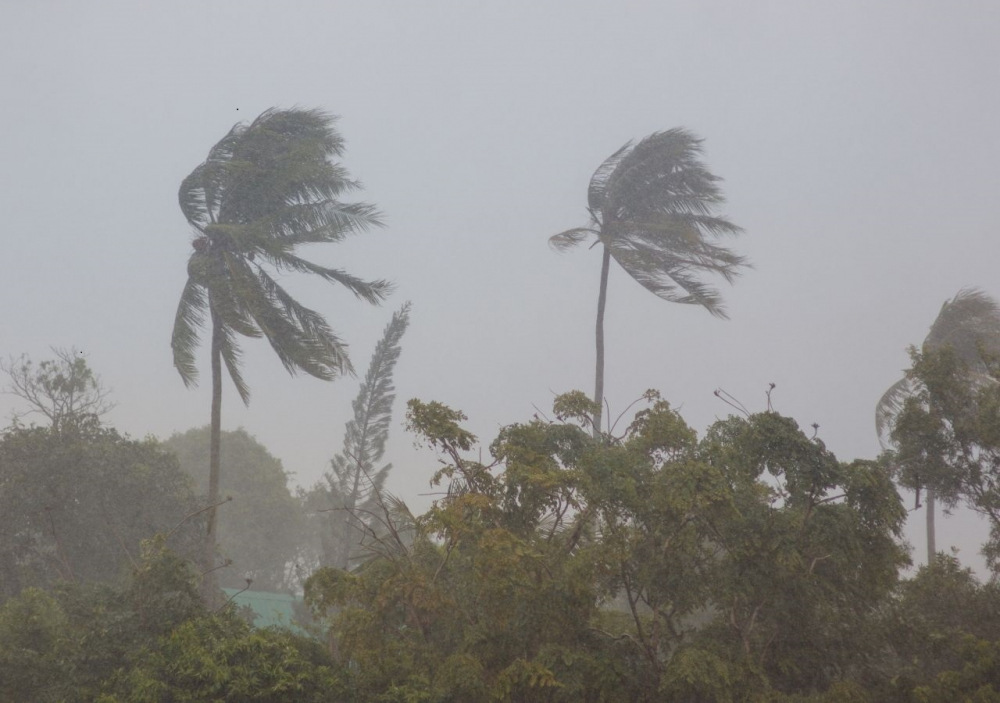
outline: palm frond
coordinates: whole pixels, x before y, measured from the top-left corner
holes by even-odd
[[[702,162],[702,140],[686,129],[676,128],[652,134],[634,144],[629,142],[603,162],[594,174],[587,194],[593,227],[571,229],[550,238],[550,245],[561,251],[575,246],[593,232],[631,277],[657,296],[672,302],[701,305],[717,317],[726,318],[721,294],[703,279],[716,274],[731,284],[750,264],[746,258],[717,243],[718,238],[740,235],[744,230],[716,212],[725,201],[717,178]]]
[[[994,354],[1000,352],[1000,305],[990,296],[977,288],[963,288],[952,299],[945,301],[924,342],[924,348],[939,349],[947,346],[953,348],[960,359],[971,367],[983,366],[983,353]]]
[[[200,296],[202,318],[192,318],[187,307],[178,310],[175,339],[175,363],[188,384],[197,377],[192,354],[197,343],[193,322],[203,323],[206,306],[222,321],[226,336],[226,365],[245,403],[250,395],[240,373],[239,352],[235,335],[266,338],[289,373],[301,371],[326,380],[353,371],[345,343],[333,332],[320,314],[298,303],[260,264],[272,264],[276,269],[311,273],[348,288],[357,297],[375,305],[386,298],[393,288],[387,280],[366,281],[344,271],[318,266],[294,254],[297,245],[340,241],[350,234],[382,225],[378,209],[367,203],[342,203],[338,197],[361,187],[335,159],[343,154],[345,142],[333,126],[335,118],[321,110],[270,108],[248,124],[237,124],[211,149],[206,159],[180,184],[179,203],[185,217],[198,234],[189,275]]]
[[[630,140],[605,160],[595,171],[591,179],[588,189],[588,207],[593,213],[602,210],[604,206],[607,184],[612,175],[617,169],[622,160],[629,152],[632,147],[632,141]]]
[[[1000,303],[978,288],[963,288],[952,298],[944,302],[923,343],[922,348],[931,352],[950,347],[970,372],[972,381],[982,384],[995,382],[986,372],[987,362],[986,356],[1000,354]],[[876,406],[876,430],[881,444],[885,449],[891,446],[891,433],[896,419],[908,399],[920,392],[923,387],[908,374],[892,385],[883,395]]]
[[[675,303],[700,305],[717,317],[728,320],[721,294],[714,288],[696,278],[705,268],[685,258],[664,250],[633,241],[629,242],[615,242],[610,248],[612,257],[632,278],[645,288],[662,299]],[[728,271],[730,276],[735,276],[737,271]],[[717,268],[708,270],[721,271]]]
[[[231,379],[244,405],[249,406],[250,390],[242,376],[241,368],[242,364],[241,359],[242,353],[238,345],[234,331],[230,326],[223,326],[220,348],[221,355]]]
[[[173,353],[173,362],[187,388],[196,385],[198,375],[194,354],[200,340],[199,329],[204,323],[207,303],[203,288],[189,277],[182,292],[176,313],[171,342]]]
[[[908,398],[912,397],[918,391],[918,386],[908,374],[890,386],[883,394],[876,405],[875,425],[879,441],[883,449],[892,447],[891,434],[895,420],[902,411]]]
[[[575,247],[587,239],[590,235],[596,235],[595,231],[590,228],[582,227],[567,230],[551,236],[548,243],[556,250],[560,252],[566,252]]]
[[[340,269],[331,269],[313,263],[292,254],[286,254],[274,260],[278,268],[285,268],[300,272],[311,273],[319,276],[328,281],[342,285],[352,292],[356,297],[372,304],[379,304],[390,295],[394,287],[392,283],[386,280],[366,281],[344,271]]]

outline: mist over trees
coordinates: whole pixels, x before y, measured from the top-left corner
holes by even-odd
[[[384,463],[387,440],[403,424],[395,412],[396,368],[410,322],[410,302],[389,317],[358,389],[323,481],[296,491],[282,462],[250,432],[222,430],[222,366],[245,404],[251,396],[241,365],[244,339],[265,339],[286,370],[331,382],[331,398],[346,405],[356,372],[346,345],[321,313],[303,306],[284,285],[285,274],[311,274],[377,306],[394,288],[299,256],[306,245],[334,243],[382,224],[377,206],[341,200],[360,187],[341,163],[345,143],[325,110],[273,108],[232,128],[180,185],[180,207],[194,235],[171,338],[172,362],[187,387],[197,381],[196,351],[208,329],[212,387],[210,423],[160,438],[132,439],[105,423],[114,399],[82,353],[57,347],[46,361],[12,356],[0,368],[21,408],[0,436],[0,701],[655,701],[1000,701],[1000,590],[931,545],[927,564],[914,572],[903,530],[908,510],[897,486],[926,492],[930,535],[934,501],[967,506],[989,519],[992,533],[983,548],[994,574],[1000,569],[1000,316],[995,300],[975,289],[964,289],[944,305],[910,368],[878,403],[876,425],[887,450],[879,457],[844,459],[771,403],[756,413],[726,394],[732,412],[698,433],[669,399],[650,389],[615,419],[605,416],[604,313],[612,258],[640,285],[667,301],[696,305],[725,318],[721,297],[704,276],[733,281],[749,262],[719,242],[743,231],[722,214],[719,180],[702,161],[702,140],[684,127],[659,131],[614,153],[594,172],[588,193],[589,224],[549,238],[560,251],[587,242],[602,252],[596,333],[595,395],[573,390],[481,442],[463,411],[432,398],[407,398],[404,426],[416,444],[437,455],[429,507],[419,511],[386,488],[392,472],[412,468]],[[281,621],[267,602],[293,603],[294,621]],[[455,368],[470,385],[493,368]],[[299,413],[298,407],[268,407],[272,413]],[[488,325],[459,320],[475,332]]]

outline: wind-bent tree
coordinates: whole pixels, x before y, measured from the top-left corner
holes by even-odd
[[[380,513],[381,491],[392,465],[376,466],[384,454],[395,396],[393,382],[393,372],[401,351],[401,339],[409,323],[410,304],[406,303],[392,318],[376,348],[358,394],[352,405],[354,416],[346,425],[342,451],[331,460],[331,470],[325,476],[326,485],[317,486],[330,517],[329,526],[321,534],[325,564],[346,570],[350,565],[353,547],[360,544],[367,528]]]
[[[341,202],[340,197],[361,187],[334,158],[343,155],[344,142],[333,126],[334,118],[321,110],[269,109],[248,125],[240,122],[209,151],[208,158],[181,182],[179,204],[194,233],[186,283],[177,310],[172,339],[174,365],[188,387],[196,382],[195,350],[199,341],[199,331],[207,322],[211,331],[212,397],[209,484],[209,504],[215,506],[219,497],[219,457],[223,362],[244,404],[249,402],[249,389],[241,374],[238,336],[266,338],[289,374],[301,371],[326,381],[353,371],[345,345],[320,314],[300,304],[278,282],[273,273],[289,271],[314,274],[330,282],[341,284],[359,298],[375,305],[383,301],[391,287],[385,280],[367,282],[344,271],[317,265],[295,254],[300,245],[338,242],[350,234],[380,225],[378,210],[371,204]],[[206,571],[213,561],[216,521],[214,506],[208,509],[204,559]]]
[[[936,351],[947,347],[952,349],[961,363],[972,373],[985,381],[991,379],[987,373],[987,357],[1000,353],[1000,305],[990,296],[977,288],[964,288],[953,298],[944,302],[922,345],[923,351]],[[877,403],[875,421],[879,440],[885,450],[893,446],[892,433],[897,418],[903,410],[908,399],[917,396],[921,390],[921,384],[911,370],[885,392]],[[936,489],[929,483],[926,487],[926,520],[928,564],[932,564],[937,551],[935,529]],[[920,485],[911,486],[919,491]]]
[[[701,159],[703,141],[685,129],[677,128],[648,136],[634,145],[630,141],[605,160],[592,176],[588,192],[589,224],[551,236],[550,245],[563,252],[593,237],[593,246],[600,244],[603,256],[597,311],[594,436],[600,435],[604,395],[604,319],[610,263],[612,258],[643,287],[667,301],[700,305],[716,317],[727,318],[720,294],[703,280],[705,274],[718,274],[731,283],[747,264],[745,258],[718,244],[719,238],[741,234],[742,229],[717,213],[725,199],[717,184],[721,179],[709,172]]]

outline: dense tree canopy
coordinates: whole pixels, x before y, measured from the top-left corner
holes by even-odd
[[[367,544],[371,559],[354,572],[322,569],[307,584],[307,599],[329,619],[331,650],[340,661],[356,663],[358,696],[369,701],[384,696],[436,700],[746,700],[751,693],[821,691],[840,681],[872,652],[867,625],[896,584],[898,569],[908,561],[899,539],[905,512],[889,477],[873,462],[842,463],[788,419],[772,413],[720,422],[700,442],[670,405],[651,392],[649,408],[639,412],[624,436],[608,445],[589,436],[594,404],[579,393],[556,401],[557,420],[506,427],[490,447],[496,462],[485,466],[464,457],[475,440],[458,425],[462,415],[437,404],[410,403],[410,423],[448,462],[438,475],[449,495],[411,523],[387,509],[381,518],[395,527]],[[402,526],[416,530],[411,544],[395,534]]]
[[[122,576],[138,554],[140,542],[160,532],[172,532],[170,546],[189,554],[197,519],[181,523],[197,506],[191,480],[180,469],[175,458],[154,440],[135,441],[93,423],[55,429],[51,427],[11,427],[0,436],[0,597],[8,597],[27,587],[44,587],[59,581],[113,581]]]

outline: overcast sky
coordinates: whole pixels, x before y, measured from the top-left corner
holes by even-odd
[[[233,124],[272,106],[322,107],[336,114],[348,147],[344,163],[386,214],[385,230],[307,252],[317,261],[398,284],[388,305],[375,309],[326,284],[288,278],[288,286],[347,339],[360,372],[394,309],[409,299],[414,307],[397,372],[397,412],[387,458],[396,465],[389,486],[422,508],[435,457],[415,450],[401,425],[406,398],[436,399],[463,410],[486,446],[501,426],[550,407],[553,393],[593,387],[593,326],[601,256],[593,249],[559,256],[547,247],[548,235],[586,222],[585,191],[594,168],[625,141],[682,125],[704,136],[707,163],[724,180],[728,215],[747,232],[732,244],[756,265],[733,288],[723,284],[731,321],[657,299],[618,270],[611,275],[607,316],[607,396],[614,416],[647,388],[659,388],[699,432],[730,409],[712,395],[720,386],[754,410],[764,409],[767,383],[775,382],[774,405],[806,426],[818,422],[820,435],[842,460],[877,455],[873,405],[908,364],[906,346],[921,341],[944,300],[970,284],[1000,297],[1000,169],[1000,4],[993,2],[796,2],[350,2],[24,2],[0,0],[0,219],[2,223],[0,353],[44,358],[50,345],[78,346],[114,391],[118,405],[109,422],[134,436],[164,436],[208,423],[210,396],[207,352],[200,357],[205,383],[187,391],[172,366],[169,339],[192,237],[176,202],[177,186]],[[289,378],[264,341],[245,344],[253,402],[245,410],[227,382],[223,427],[245,427],[278,456],[300,484],[313,484],[339,447],[358,381]],[[938,548],[958,545],[964,562],[978,566],[987,526],[968,513],[939,521]],[[912,513],[908,532],[918,562],[924,554],[923,511]],[[0,414],[10,413],[14,400],[0,395]]]

